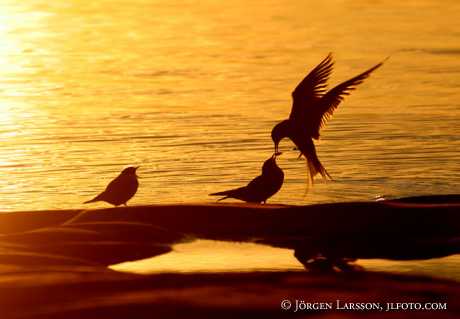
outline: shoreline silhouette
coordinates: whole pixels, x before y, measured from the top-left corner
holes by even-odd
[[[145,244],[147,249],[143,258],[154,255],[151,248],[161,243],[160,247],[196,238],[237,241],[249,241],[297,251],[305,256],[309,248],[309,257],[313,258],[317,255],[331,259],[344,258],[362,258],[419,259],[446,256],[458,252],[460,244],[455,238],[460,234],[458,210],[460,206],[460,195],[443,195],[406,198],[368,202],[349,202],[301,206],[279,205],[257,205],[241,203],[223,204],[195,204],[134,206],[87,210],[73,210],[34,212],[21,212],[0,214],[0,243],[21,244],[26,252],[28,246],[39,251],[55,254],[54,249],[58,249],[63,256],[77,257],[81,247],[75,246],[75,250],[65,247],[53,247],[66,243],[92,243],[123,242],[129,238],[131,244]],[[306,260],[298,258],[301,263]],[[423,221],[418,217],[423,215]],[[123,259],[122,253],[118,258]]]
[[[449,312],[436,313],[439,318],[453,318],[460,313],[456,296],[460,293],[458,282],[421,276],[368,272],[353,267],[355,259],[379,258],[400,260],[436,258],[460,253],[460,218],[458,214],[460,206],[460,195],[444,195],[407,198],[369,202],[351,202],[302,206],[239,204],[193,204],[116,207],[107,209],[0,213],[0,294],[0,306],[3,318],[75,318],[90,317],[95,314],[117,318],[135,317],[148,319],[154,314],[161,317],[176,318],[190,313],[202,318],[212,317],[221,311],[239,318],[252,318],[256,315],[277,318],[280,313],[279,303],[287,293],[307,298],[320,295],[327,299],[346,298],[375,302],[390,296],[398,301],[410,294],[412,299],[430,302],[449,300]],[[192,241],[198,238],[239,242],[246,241],[270,246],[290,249],[309,271],[281,271],[238,273],[211,273],[136,275],[109,270],[106,266],[131,260],[137,260],[168,253],[175,243]],[[227,299],[229,292],[240,301],[238,307]],[[253,304],[258,296],[263,296],[263,301]],[[45,292],[46,298],[36,298]]]

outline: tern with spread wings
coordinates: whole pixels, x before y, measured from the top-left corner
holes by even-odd
[[[314,139],[318,140],[320,136],[320,130],[326,123],[346,95],[348,95],[374,71],[382,65],[384,61],[376,65],[364,72],[340,84],[326,92],[327,81],[332,71],[334,62],[330,53],[326,58],[307,75],[298,85],[292,93],[293,103],[289,118],[278,123],[272,130],[271,135],[275,148],[275,152],[278,152],[278,145],[282,139],[288,137],[295,144],[297,148],[306,159],[309,173],[309,182],[313,183],[313,179],[318,173],[325,179],[332,179],[318,158],[313,140]]]

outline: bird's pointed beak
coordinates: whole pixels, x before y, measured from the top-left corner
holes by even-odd
[[[272,154],[271,160],[276,163],[276,160],[278,156],[282,154],[281,152],[276,152]]]
[[[278,156],[282,154],[282,152],[277,151],[279,152],[274,152],[272,156],[272,158],[276,159]]]

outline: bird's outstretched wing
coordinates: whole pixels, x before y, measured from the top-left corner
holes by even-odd
[[[311,124],[313,129],[316,133],[314,136],[315,138],[319,137],[319,131],[326,123],[345,96],[350,94],[354,89],[355,91],[357,85],[361,84],[371,73],[382,65],[386,61],[384,60],[366,71],[338,85],[332,89],[327,92],[318,102],[315,106],[315,111],[311,114],[312,116],[309,121],[309,124]]]
[[[332,70],[333,66],[332,54],[330,52],[327,57],[306,76],[297,86],[292,93],[293,103],[289,119],[300,122],[305,123],[309,111],[308,109],[312,107],[315,102],[323,96],[326,91],[327,83],[328,78]]]

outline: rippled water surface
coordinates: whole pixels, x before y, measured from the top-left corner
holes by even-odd
[[[258,174],[262,163],[273,152],[269,133],[274,124],[288,116],[291,104],[290,93],[305,74],[330,52],[334,53],[337,64],[330,83],[335,84],[361,72],[390,55],[390,60],[340,105],[317,145],[319,157],[336,181],[327,183],[319,182],[305,195],[306,169],[287,140],[281,144],[284,155],[278,160],[286,175],[285,186],[271,199],[272,203],[300,204],[371,199],[381,195],[394,196],[451,193],[460,193],[460,40],[460,3],[456,1],[367,1],[363,0],[289,1],[170,1],[148,0],[114,1],[84,1],[2,0],[0,8],[0,211],[79,208],[83,202],[96,194],[127,165],[140,165],[141,187],[130,204],[193,202],[212,202],[208,193],[242,185]],[[181,259],[188,265],[185,270],[228,269],[292,268],[300,267],[287,251],[248,245],[227,247],[200,241],[192,250],[192,258],[180,250],[150,262],[131,265],[131,271],[181,270]],[[405,271],[416,266],[424,271],[458,279],[458,257],[430,263],[393,264],[380,261],[365,262],[370,268]],[[197,263],[208,252],[217,252],[214,263]]]
[[[334,52],[337,64],[330,83],[337,84],[391,55],[385,64],[340,106],[324,131],[318,146],[318,155],[336,181],[327,184],[320,181],[305,197],[305,168],[287,140],[281,144],[285,154],[278,160],[286,175],[285,186],[270,202],[296,204],[370,199],[382,194],[392,196],[440,193],[460,193],[460,127],[459,122],[460,44],[460,4],[456,1],[320,1],[199,1],[157,1],[153,0],[111,1],[17,1],[3,0],[0,5],[0,211],[82,207],[81,203],[98,192],[127,165],[140,165],[141,187],[131,204],[214,201],[206,194],[244,184],[258,174],[262,163],[272,152],[270,129],[280,120],[288,116],[290,109],[290,92],[302,77],[330,51]]]

